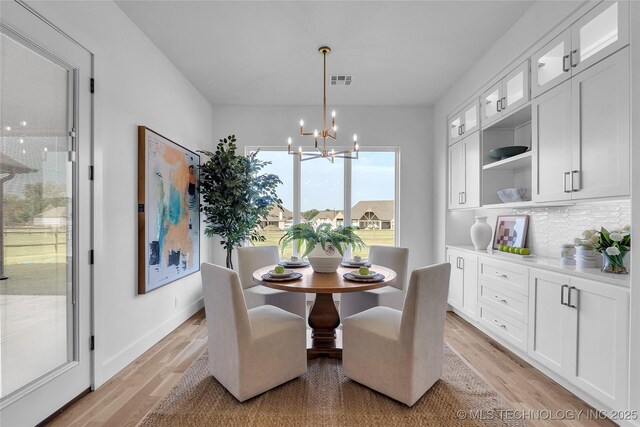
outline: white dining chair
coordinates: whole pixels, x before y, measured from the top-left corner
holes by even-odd
[[[444,328],[450,273],[450,263],[444,263],[414,270],[411,276],[404,305],[402,311],[379,306],[354,315],[344,319],[343,334],[343,370],[345,375],[353,380],[403,403],[411,407],[443,374]]]
[[[367,291],[342,294],[340,301],[340,315],[343,319],[356,313],[378,306],[384,306],[400,310],[404,302],[406,277],[407,277],[409,251],[407,248],[385,246],[371,245],[369,255],[369,262],[389,268],[396,272],[396,279],[393,285]]]
[[[233,270],[204,262],[201,267],[208,335],[209,368],[212,375],[238,400],[242,402],[299,376],[307,371],[306,345],[306,330],[304,318],[276,307],[268,305],[247,309],[242,288],[238,276]]]
[[[252,308],[264,305],[272,305],[300,316],[306,319],[306,294],[273,289],[262,285],[256,285],[253,280],[253,272],[258,269],[270,265],[278,264],[279,260],[279,255],[277,246],[260,246],[244,247],[238,248],[238,267],[240,279],[245,295],[246,302],[248,307]]]

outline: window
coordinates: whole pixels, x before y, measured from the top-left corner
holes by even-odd
[[[262,173],[269,174],[274,174],[278,176],[282,182],[278,189],[278,196],[282,201],[281,208],[273,205],[266,220],[261,222],[260,227],[260,233],[266,240],[262,242],[255,242],[255,246],[274,245],[278,245],[279,240],[283,235],[285,229],[293,224],[293,162],[291,156],[285,151],[260,150],[257,156],[260,160],[270,162],[262,171]],[[285,251],[285,256],[291,256],[291,246]]]
[[[299,222],[307,222],[315,227],[327,223],[334,227],[349,224],[360,227],[358,233],[367,245],[364,249],[355,251],[352,255],[368,256],[370,245],[387,245],[392,246],[397,244],[396,222],[397,210],[397,166],[398,150],[394,148],[365,150],[360,151],[358,160],[336,159],[334,163],[321,159],[299,162],[298,157],[289,155],[286,151],[262,147],[258,155],[259,159],[272,162],[262,172],[278,175],[283,183],[278,190],[278,195],[283,201],[283,212],[274,206],[267,220],[261,224],[261,232],[266,238],[266,242],[257,242],[256,245],[277,245],[286,228],[292,224],[299,218]],[[293,250],[290,246],[285,252],[284,256],[290,256]],[[296,206],[296,189],[299,189],[299,206]],[[246,152],[255,151],[257,147],[249,147]],[[345,209],[345,203],[350,205],[351,209]],[[348,175],[352,179],[345,179]]]
[[[352,205],[351,214],[351,224],[359,227],[358,234],[368,246],[363,250],[356,251],[353,255],[368,256],[370,245],[395,245],[396,239],[396,208],[395,204],[396,198],[396,151],[366,151],[360,152],[358,160],[352,162],[351,183],[352,181],[351,194]]]

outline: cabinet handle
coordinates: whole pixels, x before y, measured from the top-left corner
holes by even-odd
[[[570,71],[570,67],[566,65],[567,63],[567,61],[570,57],[570,55],[564,55],[562,59],[562,62],[563,72],[567,72]]]
[[[564,296],[565,294],[564,290],[570,286],[566,285],[562,285],[561,290],[561,305],[563,305],[567,306],[567,304],[564,300]]]
[[[467,125],[463,124],[461,126],[461,132],[463,135],[466,131],[466,127],[465,126]]]
[[[580,181],[578,181],[578,185],[576,189],[574,186],[574,174],[578,174],[581,172],[577,170],[573,170],[572,172],[571,170],[571,177],[570,181],[571,185],[571,190],[572,192],[576,192],[580,190]],[[580,175],[578,175],[578,179],[580,179]]]
[[[457,193],[459,194],[458,202],[461,206],[462,202],[462,192]]]
[[[571,175],[571,172],[564,172],[563,175],[563,191],[566,193],[570,193],[572,190],[567,189],[567,176]]]
[[[497,295],[494,295],[494,299],[498,300],[500,302],[507,304],[507,300]]]
[[[494,319],[493,322],[501,328],[506,329],[507,327],[506,325],[501,323],[496,319]]]
[[[502,105],[501,107],[502,101],[503,100],[499,99],[496,102],[496,106],[497,112],[501,112],[502,110]]]
[[[462,192],[462,204],[466,204],[466,192]]]
[[[461,126],[459,126],[458,125],[457,130],[458,135],[461,135]]]
[[[577,292],[577,288],[575,286],[571,286],[568,290],[568,299],[567,306],[572,308],[577,309],[577,306],[572,304],[571,301],[572,290],[574,290],[574,288]]]
[[[574,54],[577,58],[577,49],[573,50],[572,49],[570,56],[570,61],[571,67],[575,67],[578,65],[578,61],[575,61],[574,63]]]
[[[503,111],[506,110],[506,97],[503,97],[500,101],[501,108]]]
[[[456,257],[456,268],[459,268],[459,265],[460,257]]]
[[[496,272],[494,272],[495,275],[500,277],[503,278],[507,279],[508,277],[507,275],[502,273]]]

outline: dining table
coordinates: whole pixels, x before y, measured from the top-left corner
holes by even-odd
[[[381,288],[394,283],[396,279],[396,272],[389,268],[378,265],[371,265],[369,269],[384,276],[381,281],[361,281],[349,280],[343,276],[347,273],[357,272],[358,268],[341,266],[333,273],[324,273],[314,272],[311,266],[293,269],[302,275],[297,280],[281,281],[264,280],[263,276],[275,269],[276,265],[271,265],[260,268],[253,272],[253,280],[258,285],[263,285],[270,288],[290,292],[313,293],[315,298],[308,317],[308,324],[311,329],[307,336],[307,359],[313,359],[319,357],[342,358],[342,336],[339,327],[341,320],[333,298],[334,294],[363,291]]]

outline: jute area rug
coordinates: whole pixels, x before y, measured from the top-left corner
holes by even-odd
[[[190,366],[179,382],[161,402],[141,421],[140,426],[315,426],[519,426],[524,424],[517,420],[505,420],[503,415],[513,409],[455,353],[445,346],[444,375],[412,408],[408,407],[351,380],[344,376],[341,362],[334,359],[316,359],[309,362],[307,374],[240,404],[229,392],[208,373],[208,355],[206,351]]]

